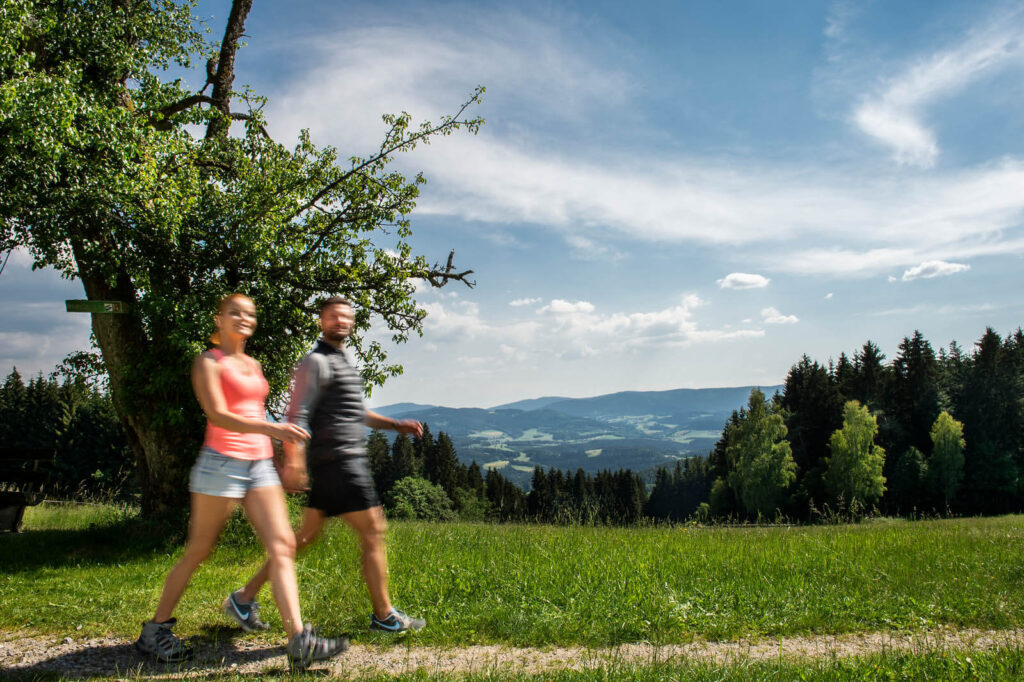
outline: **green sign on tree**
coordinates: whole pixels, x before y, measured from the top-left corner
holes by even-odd
[[[66,312],[99,313],[106,313],[121,314],[127,312],[127,305],[120,301],[82,300],[65,300]]]

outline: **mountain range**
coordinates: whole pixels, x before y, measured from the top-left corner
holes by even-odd
[[[373,409],[387,417],[415,419],[428,425],[434,436],[444,430],[452,440],[460,460],[468,463],[474,460],[483,467],[497,469],[516,483],[527,486],[535,466],[572,470],[579,468],[591,473],[601,470],[627,468],[641,473],[689,456],[705,454],[713,447],[732,411],[746,405],[752,386],[742,387],[619,392],[587,398],[544,397],[513,402],[488,408],[456,408],[403,402]],[[759,387],[768,396],[782,389],[782,385]]]

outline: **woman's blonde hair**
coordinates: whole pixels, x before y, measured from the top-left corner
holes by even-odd
[[[236,292],[224,296],[219,302],[217,308],[217,315],[222,314],[227,305],[233,300],[240,299],[246,300],[255,305],[254,301],[249,296]],[[219,346],[221,341],[219,330],[215,329],[209,339],[211,344],[215,346]]]

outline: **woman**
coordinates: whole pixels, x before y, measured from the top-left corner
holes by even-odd
[[[171,632],[177,620],[171,616],[193,573],[212,550],[238,500],[267,551],[274,598],[289,638],[286,651],[293,664],[300,666],[335,655],[348,647],[348,640],[319,637],[301,619],[294,562],[295,540],[288,516],[283,489],[272,462],[271,437],[293,444],[308,439],[309,433],[294,424],[266,422],[264,402],[269,389],[258,362],[244,353],[246,343],[256,329],[256,310],[253,301],[243,294],[232,294],[221,300],[215,320],[214,348],[196,357],[191,373],[194,392],[208,420],[203,447],[190,475],[191,512],[186,552],[167,576],[154,618],[145,623],[136,647],[164,662],[183,661],[192,655],[191,649]],[[223,609],[245,625],[266,628],[255,615],[259,605],[234,602]]]

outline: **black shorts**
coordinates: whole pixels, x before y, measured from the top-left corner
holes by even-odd
[[[323,512],[328,517],[369,509],[380,505],[369,466],[368,456],[345,456],[328,461],[311,464],[308,469],[310,486],[306,506]]]

